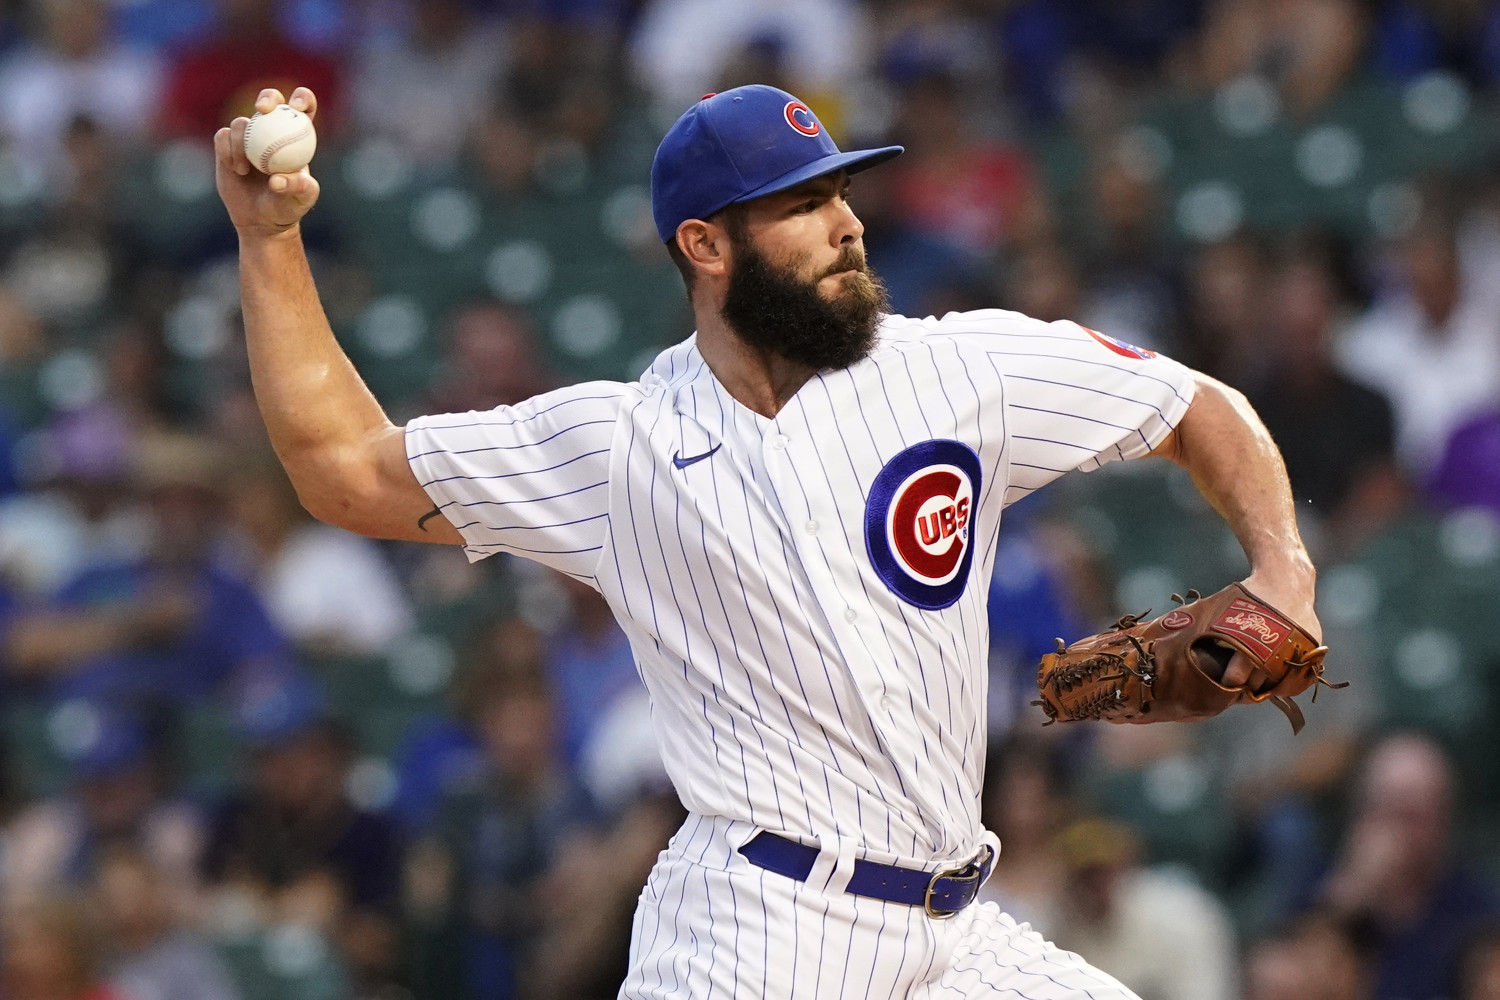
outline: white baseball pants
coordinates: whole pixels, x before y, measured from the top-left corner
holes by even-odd
[[[948,919],[932,919],[919,907],[851,895],[840,888],[847,879],[848,852],[824,851],[807,882],[798,881],[756,867],[735,850],[759,830],[741,822],[692,814],[660,856],[639,899],[633,927],[630,969],[619,1000],[964,1000],[1007,997],[1022,1000],[1139,1000],[1127,987],[1013,920],[992,903],[976,903]]]

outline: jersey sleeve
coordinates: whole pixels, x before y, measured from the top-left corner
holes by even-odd
[[[1074,469],[1089,471],[1109,462],[1143,457],[1162,442],[1177,425],[1193,399],[1195,384],[1191,370],[1159,353],[1130,345],[1070,321],[1044,322],[1004,311],[966,314],[957,324],[971,347],[985,353],[1002,389],[1010,458],[1009,503]]]
[[[591,577],[608,533],[609,456],[627,385],[595,381],[546,393],[516,405],[486,411],[418,417],[406,425],[406,452],[414,474],[435,505],[461,533],[470,562],[501,552],[510,552],[581,578]]]

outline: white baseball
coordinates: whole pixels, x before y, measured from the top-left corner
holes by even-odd
[[[316,134],[310,118],[306,114],[282,103],[269,112],[255,114],[247,124],[244,137],[246,155],[252,164],[266,174],[295,172],[309,163],[316,148]]]

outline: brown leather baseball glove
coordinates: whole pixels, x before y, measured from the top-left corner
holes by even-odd
[[[1147,622],[1144,615],[1125,615],[1112,630],[1066,644],[1059,638],[1057,651],[1043,656],[1037,675],[1041,705],[1050,722],[1100,719],[1121,724],[1201,719],[1214,716],[1235,704],[1270,701],[1288,716],[1295,734],[1306,720],[1291,697],[1317,685],[1344,687],[1323,680],[1323,660],[1327,650],[1288,617],[1235,583],[1205,598],[1190,590],[1186,599],[1172,595],[1182,606]],[[1266,678],[1254,686],[1226,687],[1218,682],[1236,650],[1248,656]]]

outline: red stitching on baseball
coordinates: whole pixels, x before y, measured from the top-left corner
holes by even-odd
[[[258,158],[259,168],[262,172],[269,173],[269,166],[271,157],[282,148],[292,142],[300,140],[311,132],[310,127],[304,127],[301,131],[270,142]],[[250,124],[247,124],[246,131],[247,139],[250,132]]]

